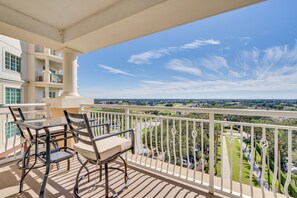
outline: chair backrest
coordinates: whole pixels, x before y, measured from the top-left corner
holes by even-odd
[[[97,159],[100,159],[99,153],[96,144],[91,140],[94,139],[94,135],[91,128],[87,115],[88,114],[78,114],[70,113],[65,110],[64,109],[64,113],[71,132],[72,132],[73,135],[76,141],[76,142],[80,142],[86,145],[93,146]]]
[[[8,107],[11,113],[14,120],[15,121],[24,121],[25,119],[25,117],[20,107],[12,107],[10,106]],[[30,130],[30,129],[23,127],[22,127],[17,124],[16,124],[19,130],[22,137],[31,141],[33,138],[32,134]]]

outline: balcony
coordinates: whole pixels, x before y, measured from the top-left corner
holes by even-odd
[[[59,74],[53,74],[53,72],[50,76],[50,82],[55,83],[63,83],[63,75]]]
[[[218,109],[183,108],[163,107],[135,106],[113,105],[81,105],[81,111],[96,119],[100,123],[110,122],[112,132],[120,131],[132,127],[135,131],[136,154],[128,154],[124,156],[129,164],[129,172],[131,179],[129,187],[119,197],[174,197],[212,196],[209,191],[219,197],[225,196],[230,197],[282,197],[289,196],[296,197],[296,179],[294,171],[294,155],[296,151],[297,127],[288,125],[297,119],[297,112]],[[71,168],[70,172],[64,172],[66,163],[61,164],[61,170],[55,170],[51,173],[47,188],[46,196],[73,196],[72,192],[75,175],[80,164],[74,158],[71,163]],[[16,196],[15,191],[10,189],[17,189],[20,171],[15,169],[14,163],[3,164],[0,170],[0,179],[10,175],[15,179],[9,182],[1,181],[1,192]],[[26,185],[25,196],[38,196],[44,169],[38,169],[33,171]],[[84,195],[90,197],[104,194],[103,186],[104,180],[95,187],[82,189]],[[116,189],[120,188],[122,184],[118,172],[114,171],[111,178],[111,188]],[[7,162],[8,156],[12,156],[11,160],[19,158],[12,153],[5,156],[0,163]],[[265,124],[259,124],[256,120],[271,120]],[[83,184],[87,186],[93,186],[92,182]],[[115,162],[114,166],[119,166],[120,162]],[[287,121],[285,126],[283,121]]]

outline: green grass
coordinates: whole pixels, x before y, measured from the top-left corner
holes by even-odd
[[[238,140],[236,138],[233,144],[232,151],[232,162],[231,161],[231,157],[230,142],[228,138],[226,138],[226,143],[228,152],[229,162],[230,163],[232,163],[232,179],[234,181],[240,182],[240,144]],[[245,184],[249,185],[250,181],[250,166],[244,154],[243,155],[242,177],[242,182]],[[254,186],[258,186],[258,184],[256,179],[253,175],[253,182]]]

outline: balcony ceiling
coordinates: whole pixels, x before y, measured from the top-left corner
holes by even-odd
[[[0,33],[9,36],[29,42],[34,43],[58,50],[67,47],[83,53],[95,50],[147,35],[177,26],[236,9],[263,1],[261,0],[90,0],[86,1],[80,0],[28,0],[24,1],[10,0],[0,0]]]

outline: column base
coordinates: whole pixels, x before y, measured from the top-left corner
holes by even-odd
[[[75,113],[79,113],[80,108],[80,104],[94,104],[94,99],[86,98],[79,96],[62,96],[64,97],[50,98],[45,98],[43,101],[46,103],[50,104],[50,108],[52,115],[52,117],[60,117],[64,116],[64,110],[67,110],[68,112]],[[73,148],[74,141],[72,140],[74,139],[68,139],[67,141],[67,145],[71,148]],[[62,141],[58,142],[59,147],[61,147],[64,145]]]
[[[45,98],[44,101],[45,103],[49,103],[51,108],[52,109],[56,108],[60,109],[77,108],[79,109],[80,108],[80,104],[94,104],[94,99],[81,97],[82,96],[60,96],[62,97],[52,98]]]

